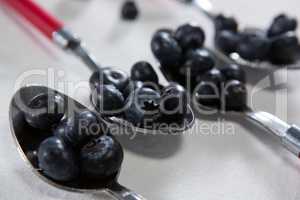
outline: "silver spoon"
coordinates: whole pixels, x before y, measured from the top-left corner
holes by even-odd
[[[9,112],[9,118],[11,130],[14,140],[20,153],[22,157],[31,168],[33,172],[46,182],[58,188],[70,191],[77,192],[85,193],[90,192],[94,193],[99,192],[103,192],[108,194],[120,200],[146,200],[142,196],[120,185],[117,181],[119,174],[119,172],[114,175],[106,180],[96,181],[91,181],[79,180],[69,183],[65,183],[57,182],[46,177],[39,168],[35,162],[28,157],[28,153],[38,146],[45,138],[39,134],[33,134],[33,130],[29,128],[26,124],[23,114],[24,105],[27,105],[28,101],[34,97],[41,94],[47,94],[51,93],[60,95],[68,107],[64,107],[71,110],[73,105],[73,108],[86,109],[85,107],[71,98],[63,94],[46,87],[38,86],[30,86],[19,89],[14,96],[11,102]]]
[[[223,111],[224,109],[219,112],[219,114],[228,114],[237,115],[241,117],[245,118],[250,121],[261,127],[266,129],[274,136],[281,141],[281,144],[287,149],[295,155],[300,158],[300,128],[295,125],[291,125],[287,123],[275,116],[269,113],[262,111],[255,111],[246,105],[245,108],[240,111],[227,110]],[[201,114],[201,111],[211,111],[211,107],[200,105],[197,100],[201,97],[196,93],[192,93],[195,94],[191,99],[192,103],[195,113]],[[169,81],[176,81],[176,78],[174,77],[162,68],[161,69],[162,73],[166,76]],[[223,62],[218,59],[217,60],[219,62]],[[212,109],[217,109],[216,107]],[[196,91],[196,89],[193,90]]]
[[[244,67],[256,68],[261,69],[275,69],[279,67],[282,67],[282,65],[276,65],[271,63],[267,61],[250,61],[242,58],[237,52],[233,52],[228,55],[226,54],[216,47],[215,52],[219,57],[221,59],[225,62],[228,63],[234,63]],[[214,11],[213,5],[211,1],[209,0],[177,0],[179,1],[195,7],[205,14],[208,18],[210,20],[214,23],[215,17],[216,17],[218,13]],[[297,56],[297,62],[290,64],[284,65],[285,67],[290,68],[295,68],[299,67],[300,63],[300,46],[299,49]],[[245,27],[244,30],[246,32],[252,32],[261,31],[261,29],[250,27]]]
[[[62,22],[61,22],[42,8],[35,2],[32,0],[4,0],[3,2],[7,4],[11,8],[26,19],[39,30],[47,37],[53,42],[59,46],[64,50],[71,52],[82,60],[84,64],[86,64],[92,72],[97,71],[102,68],[101,67],[96,60],[94,56],[89,53],[89,52],[84,46],[80,39],[78,39],[75,35],[65,28]],[[108,123],[115,124],[128,129],[136,133],[150,133],[150,134],[162,132],[163,133],[179,133],[187,130],[193,126],[194,120],[194,114],[189,104],[188,106],[188,110],[186,114],[184,122],[183,122],[177,126],[157,126],[152,129],[139,128],[135,126],[129,122],[121,118],[117,117],[106,117],[104,118]]]
[[[275,116],[267,112],[261,111],[255,111],[246,105],[245,108],[238,111],[232,110],[221,110],[219,113],[222,115],[233,115],[244,118],[258,126],[265,129],[278,139],[285,148],[299,158],[300,158],[300,128],[295,125],[291,125]],[[196,99],[200,97],[196,95],[193,99],[193,105],[198,107],[197,111],[200,115],[202,111],[208,111],[212,108],[199,104]]]

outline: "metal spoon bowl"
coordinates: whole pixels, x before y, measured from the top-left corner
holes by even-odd
[[[298,157],[300,157],[300,128],[294,125],[290,125],[273,115],[269,113],[262,111],[254,111],[249,107],[245,105],[244,109],[239,111],[229,110],[221,110],[217,107],[213,108],[212,107],[204,106],[198,103],[197,102],[197,96],[191,98],[192,102],[193,110],[197,115],[202,113],[198,110],[205,111],[211,111],[211,109],[217,110],[221,111],[216,114],[227,115],[238,115],[239,117],[243,117],[259,126],[268,130],[269,132],[280,140],[283,146]],[[169,81],[176,81],[176,77],[169,73],[165,69],[161,68],[162,73],[166,76]],[[218,62],[222,62],[218,59],[217,60]]]
[[[114,126],[112,125],[116,125],[132,133],[137,134],[149,134],[153,135],[158,134],[178,134],[186,131],[192,127],[194,125],[195,117],[190,105],[188,103],[186,114],[185,112],[183,118],[180,122],[175,121],[169,124],[165,123],[161,123],[157,121],[152,124],[148,124],[147,127],[139,127],[135,125],[129,121],[124,117],[120,117],[120,115],[112,116],[108,116],[102,115],[102,119],[109,125]],[[164,73],[162,73],[161,80],[159,81],[167,83],[168,84],[169,82],[166,77]],[[97,107],[98,106],[93,103],[91,96],[90,98],[90,102],[93,107]],[[159,84],[158,87],[161,91],[165,86],[161,84]]]
[[[67,109],[72,109],[72,106],[76,106],[76,108],[87,110],[88,109],[73,99],[59,92],[46,87],[40,86],[29,86],[20,89],[14,96],[10,104],[9,113],[10,128],[15,142],[18,150],[24,160],[36,175],[38,176],[47,183],[61,189],[70,191],[75,192],[87,193],[88,192],[102,192],[107,193],[121,200],[142,200],[146,199],[136,193],[120,185],[117,181],[119,172],[108,178],[101,180],[88,180],[80,179],[75,181],[64,183],[58,182],[46,177],[33,160],[29,159],[28,154],[30,152],[37,149],[41,142],[48,137],[42,134],[37,130],[29,126],[26,122],[23,114],[27,104],[29,100],[38,95],[43,93],[50,94],[48,93],[57,94],[64,98],[65,106],[65,111],[70,111]],[[105,126],[104,121],[103,124]]]
[[[216,50],[215,51],[216,53],[224,62],[229,63],[234,63],[239,65],[243,67],[247,67],[267,70],[271,69],[275,69],[280,67],[295,68],[299,68],[300,66],[300,46],[299,46],[296,58],[297,58],[297,62],[290,64],[280,65],[272,64],[271,62],[267,61],[250,61],[242,58],[237,52],[233,52],[228,55],[220,50],[218,48],[215,43]],[[193,6],[200,10],[202,12],[214,23],[215,18],[218,14],[214,11],[212,2],[209,0],[177,0],[179,1]],[[254,28],[245,27],[244,30],[247,31],[259,30],[260,29]]]

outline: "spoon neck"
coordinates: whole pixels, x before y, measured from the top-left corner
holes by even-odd
[[[100,65],[97,63],[96,59],[84,46],[84,45],[80,39],[74,34],[68,30],[64,28],[62,28],[53,34],[53,39],[55,43],[63,49],[72,52],[78,57],[82,60],[82,62],[88,66],[91,71],[97,71],[100,69]]]
[[[215,18],[217,15],[217,14],[214,10],[214,8],[212,2],[209,0],[193,0],[189,2],[193,5],[206,15],[210,20],[214,22]]]
[[[113,183],[107,188],[107,192],[114,197],[119,200],[146,200],[145,198],[133,191],[123,186],[116,182],[114,183]]]
[[[256,112],[252,111],[253,112],[247,112],[246,115],[250,120],[261,126],[267,130],[278,139],[279,139],[283,146],[288,150],[295,155],[300,158],[300,128],[295,125],[291,125],[284,121],[269,113],[260,111]]]

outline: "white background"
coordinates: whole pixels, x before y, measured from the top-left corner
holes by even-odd
[[[184,199],[227,200],[295,200],[300,199],[300,161],[288,152],[266,132],[250,124],[241,117],[226,118],[225,127],[234,126],[234,136],[211,135],[216,131],[208,131],[199,125],[217,125],[213,118],[201,117],[189,135],[173,137],[140,137],[133,141],[129,141],[125,138],[120,138],[126,150],[120,182],[140,193],[148,199],[180,200]],[[15,82],[22,73],[31,69],[46,69],[50,67],[65,72],[65,76],[57,82],[64,80],[75,84],[82,80],[85,86],[91,72],[73,56],[64,53],[10,11],[2,7],[0,14],[0,95],[0,199],[7,200],[19,199],[26,200],[36,199],[51,200],[95,199],[105,198],[105,195],[80,194],[67,192],[51,187],[33,175],[21,159],[15,147],[9,130],[8,111],[9,101],[15,90]],[[120,0],[37,0],[45,7],[65,22],[67,26],[79,34],[104,66],[115,66],[128,72],[132,64],[138,60],[145,59],[158,66],[150,51],[149,45],[152,33],[160,27],[174,27],[191,20],[198,22],[205,30],[208,36],[207,45],[212,46],[213,27],[211,23],[197,10],[179,4],[172,0],[140,0],[141,17],[134,23],[125,23],[119,19]],[[291,123],[300,124],[300,113],[299,98],[300,90],[299,81],[300,71],[293,69],[286,71],[280,70],[275,73],[275,83],[285,83],[279,87],[268,88],[253,95],[253,107],[278,114]],[[300,19],[299,0],[282,1],[278,0],[247,0],[213,0],[216,8],[239,17],[241,24],[266,27],[277,12],[286,11]],[[258,70],[248,70],[249,89],[264,77],[264,73]],[[87,101],[88,90],[82,90],[75,94],[69,91],[64,91],[82,102]],[[45,77],[36,77],[30,82],[45,84]],[[268,77],[262,84],[270,85]],[[288,90],[288,97],[284,94]]]

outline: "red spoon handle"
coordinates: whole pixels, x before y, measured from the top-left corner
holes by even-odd
[[[47,37],[52,40],[53,38],[53,34],[63,28],[63,23],[61,22],[52,15],[42,8],[36,3],[32,0],[4,0],[8,5],[17,11],[17,13],[18,13],[24,17],[30,22]]]

